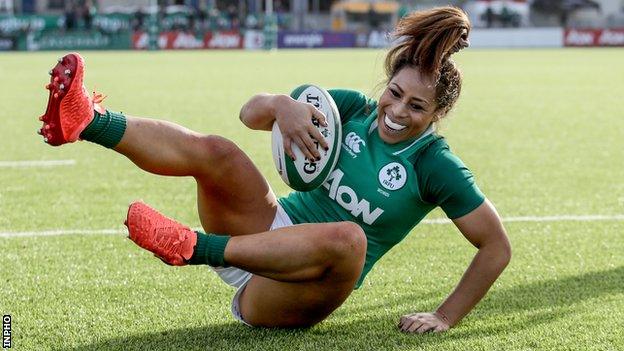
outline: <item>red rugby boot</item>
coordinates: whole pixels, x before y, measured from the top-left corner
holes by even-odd
[[[84,59],[77,53],[71,53],[62,57],[49,73],[51,77],[50,83],[45,86],[50,92],[46,112],[38,119],[43,122],[43,127],[37,132],[43,136],[46,143],[55,146],[73,142],[79,139],[80,134],[91,121],[94,115],[94,108],[102,113],[106,112],[99,104],[103,99],[103,95],[97,95],[92,99],[83,85],[84,65]]]
[[[128,227],[130,239],[143,248],[153,253],[167,264],[178,266],[186,265],[188,260],[192,257],[197,240],[197,234],[188,227],[164,216],[142,202],[135,202],[130,205],[127,215],[127,219],[124,224]]]

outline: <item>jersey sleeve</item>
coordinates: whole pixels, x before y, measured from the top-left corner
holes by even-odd
[[[328,91],[336,103],[341,119],[342,124],[346,123],[354,117],[359,115],[359,117],[368,115],[374,109],[376,105],[375,101],[358,91],[345,89],[330,89]]]
[[[430,147],[424,152],[415,165],[419,180],[419,186],[423,200],[441,207],[450,219],[458,218],[471,212],[484,202],[485,197],[476,184],[472,173],[457,156],[452,153],[444,141],[434,143],[439,147]]]

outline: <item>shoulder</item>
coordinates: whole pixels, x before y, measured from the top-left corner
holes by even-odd
[[[466,213],[473,209],[483,201],[484,197],[475,182],[473,174],[459,157],[452,152],[449,146],[443,138],[439,138],[426,147],[417,159],[414,165],[424,200],[441,206],[450,218],[454,218]]]
[[[355,90],[351,89],[339,88],[328,89],[329,94],[336,100],[345,101],[349,101],[365,103],[369,98],[365,94],[360,91]]]
[[[358,115],[367,115],[375,109],[377,104],[375,100],[356,90],[337,88],[327,90],[334,100],[339,111],[342,121],[344,122]]]
[[[454,178],[467,176],[466,172],[470,173],[469,176],[472,177],[472,175],[461,159],[451,151],[451,149],[446,141],[443,137],[439,137],[424,148],[415,161],[414,166],[418,174],[432,178],[431,181],[439,180],[444,181],[457,180]]]

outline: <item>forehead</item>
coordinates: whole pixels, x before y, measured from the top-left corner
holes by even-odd
[[[432,77],[421,75],[420,70],[416,67],[405,67],[395,74],[393,78],[390,81],[389,85],[398,85],[403,90],[404,94],[426,100],[427,102],[431,102],[435,95],[435,86]]]

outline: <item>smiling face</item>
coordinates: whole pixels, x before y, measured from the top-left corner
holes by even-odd
[[[426,130],[429,125],[439,117],[435,100],[436,87],[431,77],[422,77],[417,67],[407,66],[396,73],[387,86],[379,100],[377,122],[380,137],[387,143],[393,144],[416,137]]]

